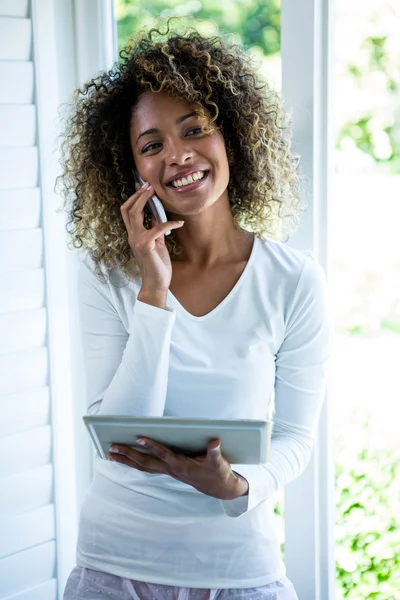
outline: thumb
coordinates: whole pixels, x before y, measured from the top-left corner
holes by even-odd
[[[207,456],[214,462],[218,462],[221,456],[221,444],[220,440],[214,440],[208,444],[207,452]]]

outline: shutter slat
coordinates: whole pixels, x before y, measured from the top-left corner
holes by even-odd
[[[9,272],[6,278],[0,278],[0,314],[15,311],[38,308],[44,305],[45,292],[44,269],[36,269],[38,270]]]
[[[9,147],[34,146],[36,139],[36,119],[35,106],[31,105],[22,105],[18,106],[12,105],[0,104],[0,147]]]
[[[12,2],[9,0],[0,0],[0,16],[25,17],[27,17],[28,13],[28,0],[13,0]]]
[[[2,42],[0,45],[0,60],[29,60],[31,53],[31,19],[7,17],[0,17],[0,38]]]
[[[0,586],[0,598],[6,600],[58,600],[57,574],[64,578],[70,552],[67,539],[67,552],[60,538],[60,553],[56,552],[56,533],[68,531],[69,521],[64,525],[69,493],[63,479],[54,481],[53,428],[49,371],[50,363],[47,334],[48,309],[47,300],[44,243],[42,196],[42,187],[52,189],[54,164],[45,157],[51,150],[51,138],[57,127],[57,91],[48,95],[49,73],[58,76],[53,52],[47,50],[53,45],[56,23],[43,2],[24,0],[0,0],[0,272],[0,415]],[[55,503],[61,498],[61,508]],[[65,399],[61,389],[61,402]],[[58,320],[56,307],[55,326]]]
[[[50,505],[31,511],[15,515],[7,515],[7,517],[0,518],[0,530],[5,533],[0,538],[0,558],[17,553],[29,548],[54,539],[55,535],[54,510],[54,505]]]
[[[8,596],[3,600],[57,600],[57,579],[51,579],[51,580],[17,594],[17,595]]]
[[[0,262],[3,274],[11,271],[16,271],[37,269],[42,266],[43,256],[43,241],[42,228],[31,230],[4,231],[0,232]]]
[[[50,463],[52,459],[51,452],[51,425],[15,435],[5,437],[0,440],[0,477],[6,477],[25,472]]]
[[[0,560],[0,597],[8,597],[48,581],[55,577],[56,563],[56,551],[55,542],[53,541]]]
[[[40,188],[32,188],[34,189],[14,190],[0,190],[0,230],[32,229],[40,227],[41,209]]]
[[[38,151],[36,147],[27,147],[25,148],[0,148],[0,189],[10,189],[33,188],[37,187],[38,183]]]
[[[1,390],[5,395],[17,393],[21,392],[30,388],[45,387],[48,383],[48,357],[47,348],[37,349],[0,356],[0,379],[2,383]]]
[[[47,312],[45,308],[28,311],[20,311],[9,314],[0,315],[0,355],[7,354],[44,346],[46,339],[46,322]]]
[[[43,387],[36,390],[31,390],[18,394],[4,395],[0,395],[0,413],[2,417],[0,420],[0,436],[12,435],[18,433],[43,426],[48,424],[50,419],[50,400],[48,387]]]
[[[0,61],[0,81],[10,83],[10,85],[2,85],[0,88],[0,104],[32,104],[33,100],[34,80],[33,75],[33,63],[29,61]]]
[[[29,511],[51,504],[53,499],[53,469],[51,464],[49,464],[30,471],[3,478],[2,483],[2,492],[0,495],[0,514],[4,516]]]
[[[43,387],[48,384],[48,361],[47,348],[37,349],[0,356],[0,370],[1,392],[5,395],[27,391],[31,388]]]

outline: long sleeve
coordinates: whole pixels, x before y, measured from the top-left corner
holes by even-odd
[[[310,254],[305,260],[289,309],[286,314],[284,339],[275,358],[275,411],[269,463],[258,465],[232,465],[232,470],[246,479],[249,484],[249,495],[228,501],[220,501],[225,513],[231,517],[237,517],[253,508],[266,499],[271,497],[275,491],[297,478],[305,469],[311,456],[319,417],[326,390],[328,360],[331,354],[333,337],[333,317],[329,306],[326,277],[321,267]]]
[[[89,257],[80,263],[78,275],[78,296],[81,336],[84,357],[88,414],[98,414],[136,416],[162,416],[164,412],[168,377],[169,355],[171,335],[176,316],[175,311],[168,308],[164,310],[147,304],[137,300],[132,307],[132,315],[130,319],[130,334],[126,329],[112,301],[109,284],[101,282],[93,270]]]

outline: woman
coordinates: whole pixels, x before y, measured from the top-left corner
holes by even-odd
[[[273,493],[302,473],[309,459],[324,393],[331,332],[324,273],[310,254],[288,248],[280,240],[296,222],[300,211],[298,157],[291,152],[288,120],[277,95],[258,79],[245,52],[220,37],[207,38],[192,30],[183,34],[153,30],[133,40],[121,54],[121,65],[86,84],[76,101],[64,143],[64,172],[61,178],[73,244],[86,250],[79,272],[80,315],[87,382],[88,414],[266,419],[275,393],[275,413],[270,461],[261,466],[229,465],[217,439],[209,443],[206,455],[194,459],[175,454],[150,440],[144,440],[152,454],[139,453],[124,446],[112,446],[108,460],[97,459],[94,477],[81,510],[76,566],[68,579],[64,599],[114,598],[199,600],[230,599],[296,600],[297,594],[286,575],[274,522]],[[169,222],[160,224],[151,215],[146,203],[155,192],[164,206]],[[137,170],[146,184],[135,189],[133,170]]]

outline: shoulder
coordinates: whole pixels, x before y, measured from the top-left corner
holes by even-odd
[[[98,289],[114,288],[119,289],[127,286],[131,284],[136,287],[140,278],[135,276],[128,280],[124,275],[121,268],[119,267],[108,268],[101,262],[97,265],[87,250],[80,253],[78,259],[78,278],[81,284],[87,284],[100,288]]]
[[[298,310],[303,311],[312,305],[326,308],[328,303],[327,282],[325,272],[316,259],[314,253],[308,250],[304,251],[292,248],[281,242],[269,241],[261,242],[257,263],[258,277],[262,280],[263,286],[273,298],[274,305],[278,308],[282,309],[286,322],[290,315]]]
[[[88,252],[86,251],[78,254],[78,265],[77,269],[78,283],[79,286],[98,286],[101,288],[107,282],[107,271],[101,264],[99,268],[100,275],[96,269],[96,265],[95,262]]]
[[[300,279],[305,280],[320,279],[325,277],[323,270],[317,261],[313,252],[309,250],[301,250],[293,248],[281,242],[268,240],[266,241],[259,240],[260,244],[260,251],[258,257],[258,269],[263,272],[270,282],[272,281],[278,285],[286,284],[290,287],[296,287]]]
[[[276,269],[278,271],[297,274],[303,267],[307,258],[313,257],[313,253],[308,250],[304,251],[294,248],[293,248],[282,242],[269,240],[264,241],[259,238],[261,249],[260,253],[264,260],[269,262],[272,268]]]
[[[127,329],[129,326],[129,321],[133,313],[132,308],[135,304],[140,287],[140,282],[138,278],[128,281],[119,267],[109,269],[100,263],[96,270],[96,265],[89,253],[85,252],[80,256],[79,261],[77,277],[77,290],[80,303],[92,308],[93,309],[103,309],[109,312],[117,313]]]

